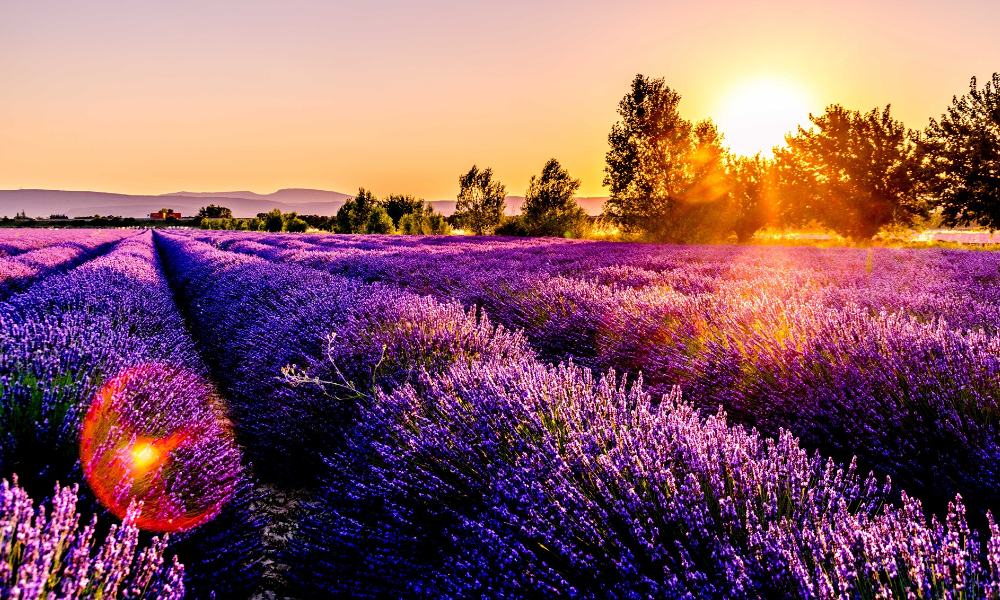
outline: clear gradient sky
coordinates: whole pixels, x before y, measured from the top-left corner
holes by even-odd
[[[973,74],[983,81],[1000,68],[1000,2],[994,0],[843,2],[710,0],[701,2],[552,0],[460,1],[155,0],[33,1],[0,0],[0,189],[47,188],[154,194],[177,191],[250,190],[263,193],[290,186],[351,192],[363,185],[378,194],[413,193],[429,200],[455,197],[458,175],[475,163],[492,168],[511,194],[520,194],[548,157],[555,157],[583,182],[580,196],[607,195],[601,184],[607,137],[618,102],[636,73],[660,77],[682,94],[681,113],[692,120],[715,116],[725,134],[742,89],[764,80],[794,91],[798,100],[787,111],[793,124],[835,102],[864,111],[891,102],[896,116],[915,129],[941,114],[954,94],[964,93]],[[769,139],[780,143],[782,131],[772,131]]]

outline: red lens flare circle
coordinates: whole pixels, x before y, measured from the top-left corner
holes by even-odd
[[[228,422],[215,402],[211,388],[196,374],[169,366],[150,364],[126,369],[104,384],[93,400],[83,423],[80,446],[81,461],[86,479],[100,502],[117,517],[124,518],[131,502],[142,501],[142,508],[135,525],[146,530],[168,532],[189,530],[213,518],[232,495],[240,475],[240,456]]]

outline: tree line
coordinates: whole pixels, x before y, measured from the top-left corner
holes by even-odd
[[[389,234],[396,233],[412,235],[446,235],[451,233],[451,227],[444,216],[436,211],[422,199],[410,195],[392,194],[380,199],[362,187],[356,196],[348,201],[340,208],[330,229],[339,233],[352,234]]]
[[[201,209],[196,217],[202,229],[219,230],[230,230],[272,232],[306,232],[311,225],[304,218],[300,218],[296,212],[283,213],[280,209],[275,208],[266,213],[258,213],[254,218],[233,218],[231,209],[220,206],[210,205]]]
[[[452,233],[452,224],[477,235],[515,235],[584,237],[590,226],[590,220],[573,196],[581,185],[554,159],[550,159],[544,166],[540,175],[531,177],[521,215],[516,217],[505,216],[506,200],[506,186],[495,179],[491,168],[480,169],[475,165],[460,177],[455,214],[447,218],[422,199],[411,195],[393,194],[380,198],[364,188],[360,188],[356,196],[346,201],[334,217],[283,213],[278,209],[247,219],[233,218],[230,208],[212,205],[202,208],[198,215],[202,229],[214,229],[277,232],[304,232],[310,228],[345,234],[378,234],[447,235]]]
[[[583,237],[591,224],[585,212],[577,203],[574,195],[581,185],[554,159],[550,159],[544,166],[540,175],[531,177],[520,217],[506,216],[506,186],[495,178],[491,168],[481,169],[476,165],[460,176],[455,212],[449,219],[437,212],[422,199],[407,195],[392,194],[381,199],[362,188],[354,198],[347,201],[337,213],[335,226],[328,228],[339,233],[392,233],[434,235],[451,234],[453,225],[476,235],[523,235]]]
[[[611,190],[602,215],[627,237],[662,243],[706,243],[733,240],[746,243],[761,228],[820,226],[857,241],[870,239],[886,227],[906,227],[933,216],[946,227],[971,225],[1000,230],[1000,74],[996,73],[982,88],[973,77],[967,94],[955,97],[940,119],[932,119],[923,131],[911,130],[891,115],[891,106],[863,112],[831,104],[822,115],[810,115],[810,127],[785,135],[786,146],[774,148],[774,158],[736,156],[724,146],[724,137],[710,119],[692,123],[679,113],[680,95],[661,79],[637,75],[617,108],[619,117],[608,137],[604,183]],[[553,157],[529,182],[520,216],[506,216],[506,186],[495,178],[492,169],[475,166],[460,176],[454,216],[446,218],[421,199],[395,193],[380,199],[363,188],[331,218],[280,213],[277,209],[250,219],[233,219],[227,208],[210,206],[203,210],[203,227],[268,231],[304,231],[309,227],[341,233],[448,234],[452,225],[477,235],[588,237],[593,223],[574,197],[581,184]]]
[[[786,146],[775,148],[774,158],[733,156],[723,145],[724,139],[710,120],[693,123],[682,118],[678,110],[680,95],[660,80],[638,75],[617,109],[621,118],[611,129],[604,183],[612,190],[603,212],[625,232],[651,241],[680,243],[717,242],[731,236],[745,242],[764,226],[799,227],[813,222],[855,240],[870,239],[885,227],[908,226],[934,214],[947,226],[973,225],[1000,230],[1000,73],[980,89],[974,77],[967,94],[955,97],[940,119],[932,119],[923,132],[909,129],[891,115],[891,107],[862,112],[831,104],[821,116],[810,115],[811,127],[786,136]]]

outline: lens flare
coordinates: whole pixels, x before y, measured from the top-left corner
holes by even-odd
[[[240,456],[228,422],[213,399],[211,388],[196,374],[164,365],[142,365],[125,370],[110,380],[97,393],[84,420],[80,445],[81,461],[87,481],[101,503],[118,517],[124,518],[131,501],[142,501],[142,510],[135,524],[144,529],[164,532],[189,530],[214,517],[231,496],[240,475]]]

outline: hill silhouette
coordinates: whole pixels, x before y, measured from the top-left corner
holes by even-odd
[[[88,191],[42,190],[36,189],[0,190],[0,216],[12,216],[23,210],[29,217],[47,217],[51,214],[65,214],[70,217],[100,215],[115,215],[126,217],[142,218],[162,208],[171,208],[185,216],[193,216],[202,207],[212,203],[232,209],[234,217],[246,218],[277,208],[284,212],[333,216],[352,194],[323,190],[288,188],[269,194],[260,194],[248,191],[204,192],[176,192],[159,195],[135,195]],[[604,198],[578,198],[579,202],[589,214],[600,214]],[[428,203],[445,216],[455,213],[455,200],[436,200]],[[524,200],[523,196],[507,196],[507,215],[519,214]]]

